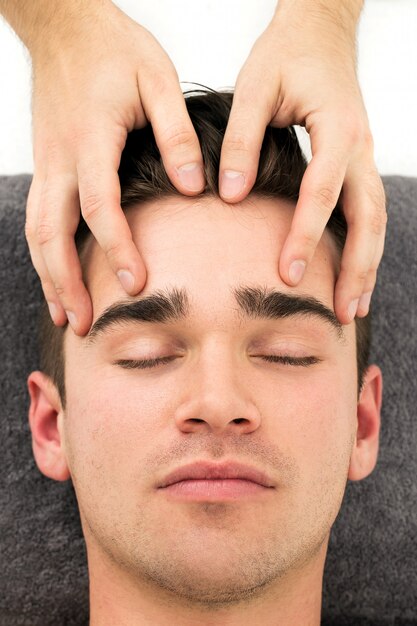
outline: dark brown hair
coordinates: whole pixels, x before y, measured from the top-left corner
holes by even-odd
[[[141,202],[180,194],[171,183],[167,175],[150,125],[144,128],[130,132],[122,155],[119,170],[121,189],[121,204],[124,209]],[[275,128],[267,126],[263,142],[256,181],[251,193],[263,197],[288,199],[297,202],[301,182],[307,165],[293,127]],[[199,139],[203,157],[207,184],[202,195],[218,196],[218,177],[221,147],[233,99],[233,93],[208,90],[194,90],[185,94],[187,108]],[[65,377],[63,341],[65,327],[56,327],[51,320],[47,306],[44,301],[41,312],[39,340],[40,344],[40,366],[58,388],[63,408],[65,408]],[[361,390],[369,356],[371,330],[370,313],[365,317],[355,319],[358,381],[358,396]],[[327,228],[332,233],[340,257],[345,243],[347,227],[339,199],[338,203],[327,224]],[[77,248],[80,255],[90,232],[82,217],[75,236]]]

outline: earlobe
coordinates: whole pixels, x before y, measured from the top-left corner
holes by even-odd
[[[60,481],[66,481],[70,476],[62,441],[62,423],[63,412],[58,391],[50,378],[40,371],[34,371],[29,376],[27,382],[30,397],[29,420],[32,436],[32,446],[35,460],[40,471],[48,477]]]
[[[357,432],[352,452],[350,465],[348,474],[348,478],[353,481],[362,479],[369,475],[375,467],[377,460],[379,444],[380,416],[382,401],[382,374],[380,368],[375,365],[371,365],[367,369],[363,386],[357,407]]]

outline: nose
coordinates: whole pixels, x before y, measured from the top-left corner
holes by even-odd
[[[248,434],[260,427],[261,419],[260,412],[250,396],[248,388],[238,367],[223,355],[213,353],[210,358],[200,359],[190,378],[182,400],[175,413],[175,421],[178,428],[184,433],[193,432],[210,431],[217,435],[227,431],[236,434]]]

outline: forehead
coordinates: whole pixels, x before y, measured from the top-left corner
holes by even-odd
[[[144,203],[126,209],[126,216],[136,245],[146,266],[147,282],[137,297],[172,286],[185,288],[190,294],[196,309],[202,312],[223,313],[230,306],[233,295],[232,288],[239,285],[258,284],[294,295],[298,293],[313,296],[334,310],[333,296],[337,264],[336,246],[326,230],[299,286],[295,288],[287,286],[281,279],[278,271],[279,255],[291,225],[295,205],[287,200],[259,198],[251,196],[237,205],[226,204],[218,198],[204,197],[197,200],[183,196]],[[86,265],[85,278],[93,303],[93,322],[112,303],[126,298],[126,294],[109,265],[102,250],[91,237],[85,251]]]

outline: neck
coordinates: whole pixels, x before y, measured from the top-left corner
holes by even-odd
[[[289,572],[283,577],[247,598],[223,604],[222,606],[202,605],[175,595],[151,581],[135,578],[101,554],[88,550],[90,582],[90,626],[107,626],[112,623],[121,626],[171,626],[179,623],[183,626],[203,625],[208,626],[251,626],[258,623],[267,626],[320,626],[323,572],[327,546],[327,540],[312,560],[299,569]]]

